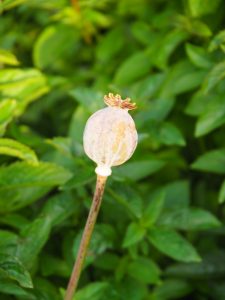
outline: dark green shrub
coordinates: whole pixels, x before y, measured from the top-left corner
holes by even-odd
[[[94,165],[83,153],[82,136],[85,123],[90,114],[103,106],[102,96],[109,92],[119,93],[124,97],[130,96],[138,105],[138,110],[133,113],[139,134],[139,144],[136,153],[129,162],[115,169],[107,185],[106,192],[84,271],[82,275],[76,300],[130,300],[209,299],[224,300],[225,296],[224,215],[223,203],[225,199],[225,146],[224,142],[225,116],[225,31],[223,27],[225,16],[225,6],[222,0],[193,0],[175,1],[119,0],[70,0],[2,0],[0,4],[0,163],[0,300],[21,299],[44,300],[61,299],[69,277],[88,210],[94,185]]]

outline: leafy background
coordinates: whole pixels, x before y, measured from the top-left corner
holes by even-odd
[[[84,154],[82,146],[82,135],[86,119],[98,109],[103,107],[102,96],[109,92],[119,93],[124,97],[130,96],[138,105],[138,111],[132,112],[139,134],[139,145],[132,159],[123,166],[114,169],[113,174],[108,181],[103,203],[75,300],[114,300],[225,299],[224,207],[225,193],[225,146],[224,142],[225,116],[225,31],[223,27],[225,16],[225,6],[222,0],[176,0],[172,1],[160,0],[78,0],[2,0],[0,4],[0,180],[0,300],[20,299],[25,300],[61,300],[66,287],[90,204],[95,182],[94,165]]]

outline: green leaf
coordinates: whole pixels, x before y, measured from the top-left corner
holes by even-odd
[[[42,208],[42,213],[46,216],[51,220],[52,226],[55,226],[60,224],[65,220],[69,218],[77,209],[78,208],[78,204],[74,199],[71,194],[64,192],[48,199],[47,203],[45,204],[43,210]]]
[[[207,293],[211,296],[214,297],[214,296],[219,300],[223,300],[223,299],[225,292],[224,281],[222,280],[218,281],[216,281],[210,289],[211,290]]]
[[[57,276],[64,277],[66,278],[70,276],[70,271],[71,271],[66,261],[54,256],[46,254],[42,254],[40,257],[40,264],[41,272],[44,277],[47,277],[52,275]]]
[[[135,117],[135,124],[136,122],[138,128],[141,128],[149,124],[149,121],[161,121],[165,119],[171,111],[173,108],[175,103],[175,99],[173,98],[156,98],[155,100],[149,101],[145,110],[146,111],[139,112]]]
[[[143,300],[147,294],[146,287],[143,283],[139,282],[136,280],[130,277],[127,278],[126,278],[118,285],[117,286],[116,293],[118,296],[119,297],[114,300],[124,299],[135,300]],[[109,299],[113,299],[111,298],[106,298]]]
[[[6,0],[2,3],[0,3],[0,11],[3,10],[8,10],[13,8],[24,3],[28,1],[29,0]]]
[[[47,139],[46,142],[60,152],[60,154],[61,154],[68,157],[72,157],[72,142],[71,138],[65,137],[55,137],[51,139]]]
[[[46,279],[42,277],[36,277],[35,275],[34,284],[35,288],[34,293],[36,296],[35,300],[62,300],[62,297],[60,296],[58,286],[55,285]],[[21,300],[23,300],[22,298]]]
[[[69,190],[77,188],[85,185],[95,180],[95,174],[92,167],[84,166],[86,167],[78,170],[77,171],[74,176],[63,185],[62,190]],[[76,175],[79,174],[79,176]]]
[[[145,284],[155,284],[159,282],[160,270],[158,266],[150,259],[146,258],[142,257],[144,258],[138,258],[128,264],[128,267],[127,272],[130,276],[139,281]]]
[[[128,247],[137,243],[144,237],[145,233],[145,229],[139,224],[135,223],[131,223],[128,227],[126,231],[126,233],[123,242],[123,247]]]
[[[194,89],[198,87],[202,82],[202,81],[205,77],[205,71],[193,71],[192,73],[188,73],[188,72],[182,77],[176,79],[178,80],[173,82],[174,88],[173,93],[176,95],[184,93]],[[171,87],[170,87],[171,89],[173,88]],[[174,83],[176,82],[176,84]]]
[[[97,46],[96,51],[96,55],[98,60],[105,63],[114,58],[122,49],[125,43],[124,36],[124,29],[119,26],[114,28],[104,35],[101,39]]]
[[[36,166],[23,162],[19,162],[0,168],[0,212],[6,212],[13,211],[25,206],[33,202],[48,192],[54,186],[63,184],[65,182],[71,177],[71,173],[67,170],[58,165],[49,163],[41,162]],[[7,202],[4,200],[7,199]]]
[[[97,258],[94,262],[94,266],[102,270],[106,270],[115,271],[115,266],[117,266],[119,264],[120,260],[119,256],[116,255],[116,254],[105,252]]]
[[[183,60],[171,67],[168,72],[165,80],[161,87],[160,96],[162,98],[168,98],[170,96],[181,94],[192,90],[196,88],[201,84],[203,79],[204,79],[206,72],[201,70],[197,70],[189,61]]]
[[[130,186],[127,186],[126,189],[122,183],[120,190],[119,188],[118,191],[118,192],[121,198],[123,198],[124,202],[126,202],[126,205],[124,205],[128,208],[129,212],[132,212],[134,216],[135,216],[139,219],[141,216],[143,207],[143,203],[141,195],[140,195],[136,189]],[[118,186],[118,182],[116,185]]]
[[[57,69],[62,63],[64,58],[71,57],[72,59],[73,51],[75,50],[77,33],[72,26],[69,26],[60,24],[60,25],[46,27],[43,32],[39,36],[34,46],[33,55],[34,65],[41,69],[46,68]]]
[[[213,2],[209,0],[188,0],[188,3],[191,14],[194,17],[198,17],[200,16],[214,13],[218,7],[221,1],[222,0],[214,0]]]
[[[199,117],[196,125],[195,132],[195,136],[198,137],[202,136],[206,134],[219,127],[225,123],[225,105],[224,96],[222,95],[217,95],[213,97],[213,99],[208,103],[203,103],[202,106],[205,105],[205,108],[202,113]]]
[[[6,127],[8,124],[12,119],[14,115],[16,110],[17,104],[16,100],[12,99],[5,99],[0,101],[0,136],[4,134]]]
[[[36,296],[29,291],[21,287],[16,283],[12,282],[11,280],[1,279],[0,282],[0,292],[7,295],[12,295],[17,297],[17,299],[30,300],[37,300]],[[6,297],[2,298],[8,300],[12,297],[8,298],[4,298]]]
[[[146,137],[148,134],[148,140],[152,143],[158,145],[170,145],[185,146],[186,142],[181,132],[173,123],[167,122],[158,122],[154,120],[149,120],[148,124],[145,124],[145,128],[146,132],[145,131]]]
[[[115,174],[119,176],[135,181],[140,180],[158,171],[162,168],[163,168],[166,163],[165,161],[159,159],[153,158],[151,159],[127,163],[124,165],[115,169],[114,175]]]
[[[117,71],[115,77],[114,81],[116,85],[122,85],[120,86],[128,85],[131,83],[147,74],[150,70],[152,63],[152,62],[148,55],[144,51],[140,51],[127,58],[122,64]]]
[[[187,32],[179,30],[180,29],[175,29],[171,31],[165,36],[166,37],[161,38],[159,43],[156,47],[156,50],[153,52],[154,56],[153,63],[158,67],[163,69],[167,67],[168,62],[169,58],[178,45],[188,37],[188,36]]]
[[[4,230],[0,230],[0,253],[2,253],[10,255],[15,256],[16,251],[19,239],[18,235],[10,231]]]
[[[201,89],[200,89],[192,96],[186,108],[185,109],[185,113],[192,116],[199,116],[203,114],[206,110],[212,101],[213,103],[214,99],[216,103],[217,102],[216,98],[218,97],[221,98],[221,96],[216,94],[209,94],[205,95]]]
[[[158,74],[151,74],[151,75],[144,78],[133,84],[132,85],[130,89],[130,95],[131,93],[133,99],[142,99],[142,101],[147,100],[153,96],[159,89],[162,83],[165,78],[165,75],[160,73],[156,73]],[[150,104],[148,100],[148,105],[152,105],[152,101]],[[161,99],[161,101],[165,101],[165,99]],[[158,102],[160,100],[159,98]]]
[[[154,289],[153,294],[151,298],[151,300],[164,300],[177,299],[181,299],[189,294],[192,290],[192,289],[191,285],[187,282],[183,280],[177,279],[166,279],[159,285]]]
[[[190,44],[187,43],[185,49],[186,47],[186,52],[191,62],[197,67],[208,69],[208,68],[212,67],[212,63],[210,60],[209,56],[205,50],[204,49],[204,48],[194,45]]]
[[[109,17],[104,13],[97,10],[92,10],[94,9],[87,11],[87,18],[97,26],[104,28],[108,28],[111,24],[111,21]],[[101,6],[102,5],[98,6],[101,7]]]
[[[149,232],[148,236],[150,241],[159,251],[172,258],[179,261],[190,262],[198,262],[202,260],[194,248],[188,241],[175,231],[167,229],[156,228],[152,228]]]
[[[225,30],[223,30],[221,31],[213,37],[211,42],[210,43],[208,48],[209,52],[212,52],[223,46],[225,42]]]
[[[91,300],[89,299],[96,300],[101,300],[104,295],[105,291],[108,289],[109,285],[109,283],[105,282],[97,282],[89,284],[87,286],[79,290],[74,297],[73,300]]]
[[[180,15],[176,16],[176,19],[178,23],[178,27],[184,30],[184,29],[192,35],[195,36],[202,38],[208,38],[212,35],[212,31],[210,27],[205,23],[200,20],[201,19],[196,19],[190,16],[188,16],[185,12],[185,15]]]
[[[0,247],[1,247],[6,244],[9,243],[9,244],[13,242],[13,241],[17,239],[17,235],[14,233],[10,231],[4,230],[0,230]]]
[[[117,281],[121,281],[124,277],[126,273],[128,264],[130,260],[128,255],[124,256],[120,259],[118,264],[116,265],[115,272],[115,278]],[[135,280],[130,277],[127,277],[133,281]]]
[[[135,21],[133,22],[132,23],[131,30],[133,35],[136,40],[145,46],[148,46],[152,44],[155,36],[154,32],[150,26],[149,23],[142,21]]]
[[[192,34],[198,36],[196,37],[206,38],[210,38],[208,37],[212,36],[212,32],[209,26],[204,23],[198,19],[196,20],[191,19],[190,21],[191,21],[189,25],[190,26],[190,30]]]
[[[166,275],[175,277],[182,278],[198,280],[204,280],[204,279],[208,280],[211,278],[213,279],[221,277],[223,278],[225,274],[225,258],[223,250],[215,249],[217,250],[212,251],[205,256],[203,258],[201,262],[197,263],[188,263],[190,264],[183,263],[175,264],[168,267],[165,272]]]
[[[195,160],[192,164],[191,167],[193,169],[202,171],[215,173],[220,174],[225,174],[225,149],[221,148],[223,149],[219,149],[206,152]]]
[[[28,288],[32,288],[33,286],[31,278],[29,273],[18,259],[14,257],[8,255],[0,254],[0,275],[2,275],[7,279],[11,279],[16,281],[23,287]]]
[[[188,208],[180,210],[180,209],[169,212],[163,214],[159,220],[159,224],[166,227],[167,228],[177,229],[188,230],[204,230],[214,228],[221,226],[221,224],[219,220],[212,214],[208,211],[198,208]]]
[[[123,205],[126,209],[129,215],[131,214],[137,218],[139,219],[141,217],[143,208],[143,203],[141,195],[133,188],[130,186],[124,186],[123,182],[121,185],[117,182],[115,186],[116,187],[117,187],[117,192],[115,192],[116,188],[113,187],[109,190],[114,199],[121,205]]]
[[[21,144],[21,143],[11,139],[1,138],[0,139],[0,154],[8,155],[17,157],[19,158],[35,165],[38,165],[38,160],[36,155],[35,152],[25,145]]]
[[[181,132],[176,126],[171,123],[167,122],[165,122],[161,124],[158,134],[159,134],[158,138],[161,142],[162,143],[166,145],[172,145],[185,146],[186,143],[184,138]]]
[[[71,96],[78,101],[77,102],[83,106],[88,112],[93,113],[97,110],[102,108],[103,103],[102,98],[103,100],[103,95],[101,92],[97,92],[92,89],[83,87],[81,88],[76,88],[70,91],[70,96]]]
[[[149,227],[155,223],[160,215],[161,212],[163,208],[165,197],[165,192],[161,191],[159,192],[154,194],[153,197],[151,197],[149,205],[148,205],[144,211],[141,221],[144,225],[144,226]]]
[[[19,61],[17,59],[13,54],[8,51],[4,49],[0,49],[0,63],[16,66],[19,65]]]
[[[19,214],[7,214],[0,217],[0,223],[1,223],[14,228],[17,229],[21,229],[25,227],[28,223],[29,221],[23,216]]]
[[[25,228],[22,230],[21,235],[21,242],[18,246],[17,253],[17,255],[20,260],[29,270],[34,263],[37,256],[47,241],[49,237],[52,224],[51,225],[51,221],[49,217],[43,215],[35,220]]]
[[[225,200],[225,182],[224,180],[220,188],[219,193],[219,201],[218,199],[219,203],[223,203]]]
[[[206,94],[207,93],[213,89],[221,80],[225,78],[225,61],[223,61],[215,65],[212,69],[208,74],[205,79],[202,85],[203,90]]]
[[[75,140],[76,138],[76,142],[81,144],[83,141],[83,134],[84,128],[86,124],[86,120],[90,117],[90,114],[87,109],[80,105],[74,112],[72,116],[70,125],[69,130],[69,136],[73,139]]]
[[[188,181],[184,180],[178,180],[170,183],[164,186],[161,190],[164,191],[165,195],[166,195],[164,203],[164,207],[171,210],[178,209],[182,209],[188,207],[188,206],[190,202],[190,185]]]
[[[0,71],[0,91],[2,95],[6,98],[13,98],[17,100],[17,106],[16,115],[20,115],[24,110],[29,103],[35,100],[43,95],[49,91],[49,87],[47,83],[46,77],[39,71],[34,69],[28,69],[24,70],[18,69],[4,69]]]

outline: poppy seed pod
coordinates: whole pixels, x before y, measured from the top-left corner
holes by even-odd
[[[92,159],[97,164],[96,173],[101,176],[107,176],[111,175],[111,167],[123,164],[126,161],[131,157],[137,145],[138,137],[134,122],[131,116],[129,115],[128,110],[135,109],[137,104],[131,103],[129,98],[122,100],[119,95],[114,95],[110,93],[110,94],[104,97],[105,103],[109,106],[96,112],[89,118],[86,124],[83,140],[84,144],[84,149],[88,157]]]

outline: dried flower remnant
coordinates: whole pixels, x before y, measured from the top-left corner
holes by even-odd
[[[118,107],[123,109],[132,110],[137,108],[136,103],[131,103],[130,101],[132,100],[129,98],[124,99],[126,100],[122,100],[120,95],[116,94],[115,97],[112,93],[108,93],[110,94],[104,96],[105,103],[110,107]]]
[[[136,108],[136,104],[130,102],[130,98],[122,100],[120,95],[114,95],[110,93],[103,98],[108,107],[107,107],[96,112],[87,120],[83,138],[85,152],[97,165],[95,171],[97,175],[96,187],[92,203],[79,248],[76,261],[74,266],[64,300],[72,300],[74,294],[77,286],[88,247],[100,207],[106,181],[108,176],[111,175],[111,167],[121,165],[131,157],[137,145],[138,137],[134,122],[128,111]]]

